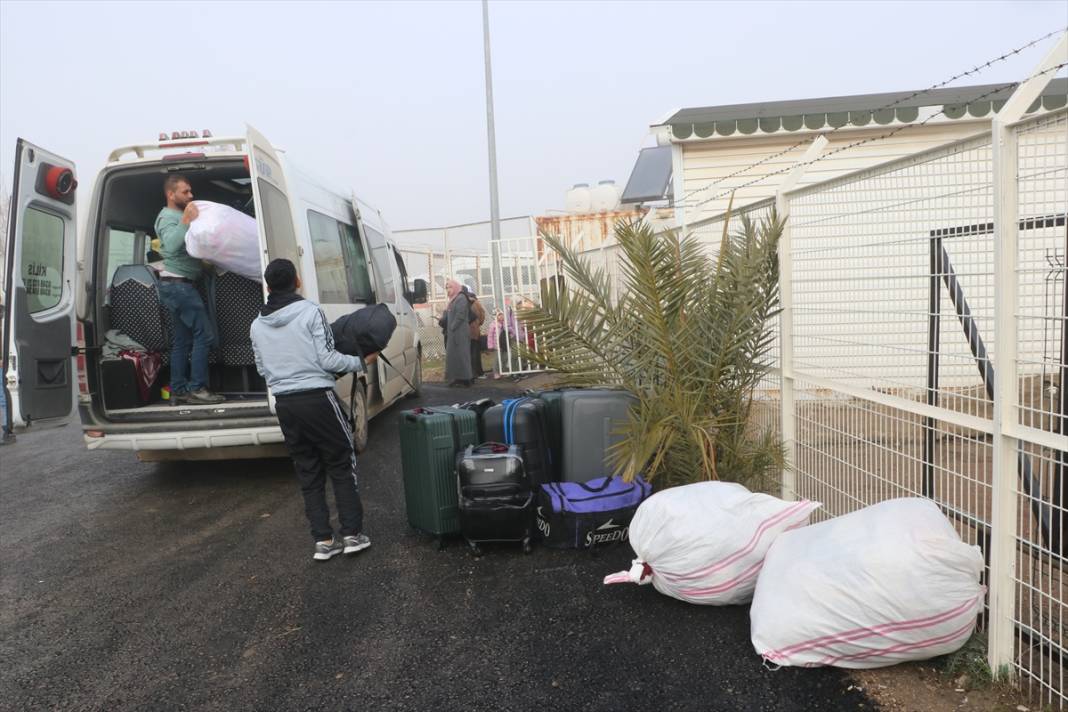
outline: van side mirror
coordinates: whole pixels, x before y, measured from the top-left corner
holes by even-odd
[[[413,289],[411,293],[410,303],[414,305],[419,304],[426,304],[428,300],[428,285],[425,280],[416,278],[413,282]]]

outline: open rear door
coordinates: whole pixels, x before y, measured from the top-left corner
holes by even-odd
[[[75,329],[76,237],[75,206],[76,178],[72,162],[19,139],[17,145],[6,249],[2,359],[8,408],[5,416],[12,425],[27,425],[33,421],[67,416],[72,412],[74,399],[75,367],[72,351]]]
[[[252,127],[247,126],[247,143],[249,154],[249,167],[255,205],[261,252],[261,269],[265,269],[270,259],[287,258],[293,262],[300,276],[301,266],[295,227],[281,160],[267,139]]]

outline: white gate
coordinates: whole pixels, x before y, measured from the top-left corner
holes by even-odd
[[[545,264],[546,259],[555,260],[555,254],[550,252],[538,236],[517,238],[507,238],[491,242],[491,255],[499,249],[500,260],[495,269],[494,282],[500,286],[503,304],[493,304],[493,309],[487,317],[497,320],[498,326],[492,333],[498,335],[496,342],[488,345],[495,354],[498,371],[504,375],[519,375],[539,372],[546,369],[524,357],[517,345],[524,344],[535,351],[538,346],[537,334],[522,321],[521,312],[526,306],[540,303],[542,283],[554,270]]]

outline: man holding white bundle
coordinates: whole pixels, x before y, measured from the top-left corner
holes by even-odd
[[[208,351],[215,340],[214,329],[203,301],[195,286],[203,271],[201,261],[189,255],[185,245],[185,238],[190,224],[198,215],[189,181],[184,176],[171,175],[163,182],[167,206],[160,211],[155,223],[156,236],[160,239],[163,268],[159,276],[159,300],[171,313],[173,334],[170,365],[172,401],[181,404],[211,405],[222,402],[226,398],[208,391]]]

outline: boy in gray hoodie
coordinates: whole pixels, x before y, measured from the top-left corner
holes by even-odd
[[[268,300],[250,329],[257,368],[276,397],[276,413],[302,489],[306,513],[315,543],[313,559],[325,561],[340,553],[353,554],[370,546],[370,540],[362,531],[363,510],[358,490],[356,462],[349,423],[334,392],[335,374],[360,371],[365,367],[360,358],[335,351],[332,332],[324,314],[317,304],[306,300],[297,291],[301,286],[293,262],[276,258],[265,269],[264,278],[269,290]],[[325,495],[326,477],[332,481],[338,513],[341,540],[334,536]],[[367,363],[373,362],[377,355],[367,355]]]

